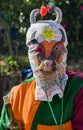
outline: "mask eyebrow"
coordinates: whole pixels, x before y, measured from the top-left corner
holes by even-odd
[[[60,44],[64,44],[60,41],[59,43],[58,40],[54,46]]]

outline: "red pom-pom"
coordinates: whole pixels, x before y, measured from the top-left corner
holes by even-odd
[[[41,16],[45,16],[47,14],[48,10],[45,6],[41,6],[40,11]]]

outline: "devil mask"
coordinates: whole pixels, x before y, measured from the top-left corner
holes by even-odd
[[[51,101],[54,95],[59,94],[57,95],[61,98],[63,96],[66,84],[68,77],[66,74],[66,67],[67,49],[67,39],[66,34],[64,29],[60,24],[60,23],[62,19],[62,14],[61,10],[57,7],[54,7],[54,11],[56,11],[57,15],[56,19],[54,20],[44,20],[36,22],[36,16],[40,13],[39,9],[36,9],[31,12],[30,19],[31,25],[27,32],[26,39],[26,44],[28,48],[28,54],[30,62],[36,82],[35,95],[35,99],[38,100],[42,100],[46,101],[48,96],[49,101]]]

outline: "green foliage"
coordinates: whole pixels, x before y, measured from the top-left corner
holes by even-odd
[[[18,71],[21,71],[28,66],[30,66],[28,57],[26,56],[19,56],[16,58],[11,57],[13,56],[7,55],[6,57],[2,58],[4,63],[5,63],[5,66],[2,72],[1,71],[1,75],[9,75],[16,72],[18,73]],[[2,57],[2,56],[1,55],[1,57]],[[1,66],[0,65],[0,67],[1,67]]]
[[[30,65],[29,62],[28,56],[19,56],[17,57],[18,69],[21,70],[24,68],[25,68]]]
[[[16,60],[14,60],[11,56],[7,56],[6,59],[7,62],[9,67],[11,68],[9,69],[13,68],[14,69],[18,67]]]
[[[7,67],[4,69],[3,73],[6,74],[8,74],[13,72],[17,70],[18,70],[18,65],[16,60],[14,59],[12,59],[14,58],[10,56],[6,56],[6,60],[5,58],[6,62]]]

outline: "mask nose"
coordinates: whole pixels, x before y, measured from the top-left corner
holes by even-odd
[[[45,61],[44,59],[44,71],[52,71],[52,60],[50,60],[46,59]]]

